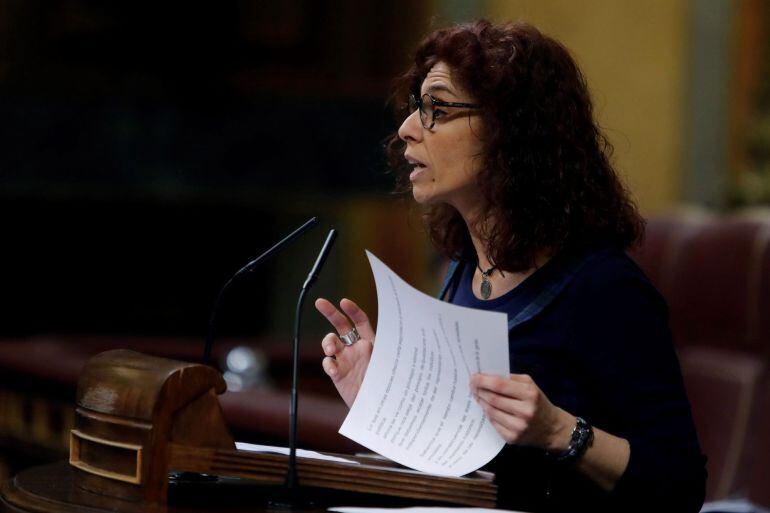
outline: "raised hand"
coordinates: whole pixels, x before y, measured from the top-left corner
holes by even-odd
[[[332,325],[338,333],[330,333],[324,337],[321,343],[325,356],[322,365],[326,373],[331,379],[341,397],[349,407],[353,404],[366,372],[370,359],[374,343],[375,333],[365,312],[353,301],[346,299],[341,300],[340,305],[342,312],[326,299],[320,298],[315,303],[316,308]],[[351,320],[362,339],[349,346],[344,345],[339,336],[352,331]]]

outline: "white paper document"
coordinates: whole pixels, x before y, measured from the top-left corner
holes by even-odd
[[[483,508],[461,507],[417,507],[395,508],[359,507],[329,507],[328,511],[340,513],[523,513],[509,510]]]
[[[505,443],[489,422],[470,393],[469,381],[472,374],[479,372],[508,376],[509,370],[507,315],[456,306],[433,298],[411,287],[367,250],[376,285],[378,302],[378,318],[375,344],[366,375],[355,401],[339,432],[369,449],[410,468],[437,475],[460,476],[478,469],[499,453]]]
[[[287,447],[271,446],[254,444],[242,442],[235,442],[236,449],[250,452],[271,453],[289,455],[290,449]],[[314,459],[347,463],[358,465],[359,462],[352,460],[323,454],[313,451],[301,449],[297,449],[296,454],[299,457]]]

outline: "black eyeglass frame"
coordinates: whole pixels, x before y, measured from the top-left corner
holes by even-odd
[[[413,94],[410,94],[409,99],[409,109],[411,114],[416,110],[420,110],[420,118],[423,128],[430,130],[435,126],[435,107],[452,107],[474,109],[480,109],[481,105],[467,103],[455,102],[448,102],[436,99],[428,93],[424,93],[419,99]],[[426,126],[425,121],[426,115],[423,109],[426,95],[430,99],[431,107],[431,122],[429,126]]]

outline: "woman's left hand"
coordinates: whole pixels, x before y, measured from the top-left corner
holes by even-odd
[[[470,381],[471,391],[491,423],[507,443],[539,447],[554,452],[564,451],[568,448],[572,430],[576,423],[576,418],[562,409],[553,405],[529,375],[521,374],[512,374],[508,377],[486,374],[474,374]]]

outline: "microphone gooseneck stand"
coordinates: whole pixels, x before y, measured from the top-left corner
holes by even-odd
[[[248,263],[234,274],[225,284],[220,290],[217,296],[209,319],[207,336],[205,342],[204,351],[202,360],[204,365],[211,365],[211,353],[216,333],[216,318],[222,298],[225,292],[234,281],[239,277],[254,270],[259,264],[265,261],[280,251],[285,247],[318,223],[317,217],[313,217],[261,255]]]
[[[297,303],[295,319],[292,364],[292,381],[290,411],[290,424],[289,443],[290,449],[286,479],[283,487],[277,491],[276,499],[269,502],[270,506],[286,509],[306,509],[311,503],[301,492],[298,479],[296,461],[297,439],[297,424],[299,361],[299,340],[301,313],[305,297],[309,289],[315,282],[329,254],[337,234],[336,230],[331,229],[313,267],[302,286]],[[214,304],[209,321],[203,356],[203,363],[211,366],[211,354],[216,333],[216,320],[221,301],[225,292],[236,279],[246,273],[251,272],[260,264],[271,257],[308,230],[317,224],[317,218],[313,217],[293,232],[257,258],[248,263],[234,274],[219,291]],[[179,482],[190,477],[188,473],[183,473],[172,479]],[[197,476],[194,481],[200,481],[202,476]]]
[[[254,270],[258,265],[274,255],[318,223],[317,217],[313,217],[261,255],[248,263],[235,273],[224,285],[220,290],[217,296],[209,319],[208,330],[205,342],[202,361],[204,365],[211,366],[211,354],[216,333],[216,320],[222,297],[231,284],[239,277]],[[199,484],[219,479],[215,476],[211,476],[190,472],[170,472],[168,481],[171,486],[183,485],[187,483]]]
[[[300,508],[308,505],[307,499],[300,493],[300,489],[296,465],[298,389],[299,367],[299,344],[302,306],[306,295],[311,286],[315,283],[336,238],[337,232],[333,228],[329,233],[313,267],[303,285],[298,298],[295,315],[292,366],[292,379],[290,415],[289,458],[285,485],[288,492],[288,503],[284,506]]]

